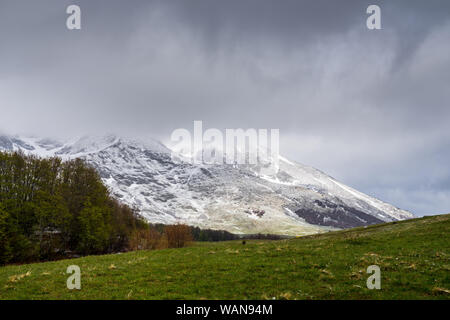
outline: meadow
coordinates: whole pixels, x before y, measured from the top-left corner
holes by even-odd
[[[450,299],[450,215],[435,216],[334,232],[287,240],[260,240],[216,242],[195,242],[187,248],[129,252],[119,254],[88,256],[81,258],[40,263],[0,267],[0,299],[232,299]],[[78,265],[81,270],[81,290],[69,290],[65,284],[69,275],[66,271],[69,265]],[[381,272],[381,289],[368,290],[366,283],[368,276],[367,267],[371,265],[379,265]]]

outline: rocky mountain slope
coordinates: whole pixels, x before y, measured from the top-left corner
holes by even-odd
[[[83,158],[96,168],[114,196],[126,203],[139,209],[143,217],[154,223],[172,223],[181,222],[204,228],[222,229],[235,233],[266,233],[300,235],[315,233],[337,228],[346,228],[412,218],[412,214],[364,194],[345,185],[316,169],[296,163],[280,157],[279,172],[269,176],[259,174],[257,168],[249,165],[203,164],[192,164],[174,156],[172,151],[157,141],[142,141],[109,135],[101,137],[85,137],[64,142],[40,138],[0,136],[0,150],[7,151],[19,150],[44,157],[58,156],[64,159]]]

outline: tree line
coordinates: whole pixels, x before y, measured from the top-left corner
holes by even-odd
[[[156,230],[140,218],[137,211],[119,202],[112,197],[95,169],[79,158],[65,162],[56,157],[42,159],[38,157],[17,152],[13,153],[0,153],[0,264],[50,260],[66,257],[124,251],[132,249],[148,249],[152,246],[139,245],[154,235]],[[183,226],[168,226],[157,236],[164,239],[167,246],[178,247],[186,245],[191,238],[190,229]]]

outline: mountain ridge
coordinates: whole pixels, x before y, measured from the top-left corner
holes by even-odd
[[[63,159],[82,158],[96,168],[105,183],[115,197],[140,211],[141,215],[150,222],[167,224],[180,222],[199,227],[224,230],[234,233],[267,233],[293,235],[303,235],[324,232],[330,230],[362,226],[379,223],[414,218],[411,213],[364,194],[347,186],[317,169],[299,164],[282,157],[279,158],[280,168],[276,174],[268,176],[258,174],[258,167],[253,165],[195,164],[183,161],[182,157],[173,157],[173,152],[158,141],[124,137],[114,135],[96,136],[87,136],[62,142],[57,140],[34,137],[4,136],[0,137],[0,151],[20,151],[43,157],[57,156]]]

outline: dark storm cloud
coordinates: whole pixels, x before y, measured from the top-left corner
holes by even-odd
[[[23,1],[11,0],[0,3],[0,76],[1,130],[15,133],[28,132],[47,135],[71,135],[94,131],[154,135],[166,140],[172,130],[181,127],[191,129],[193,120],[203,120],[206,127],[229,128],[281,128],[282,152],[295,160],[315,166],[356,188],[419,214],[444,212],[450,210],[450,171],[448,167],[450,136],[448,128],[450,92],[450,1],[349,1],[242,0],[236,1],[185,0],[125,1],[65,1],[57,0]],[[70,31],[65,28],[66,6],[77,3],[82,9],[82,30]],[[382,11],[382,30],[370,31],[365,26],[367,6],[378,3]]]

